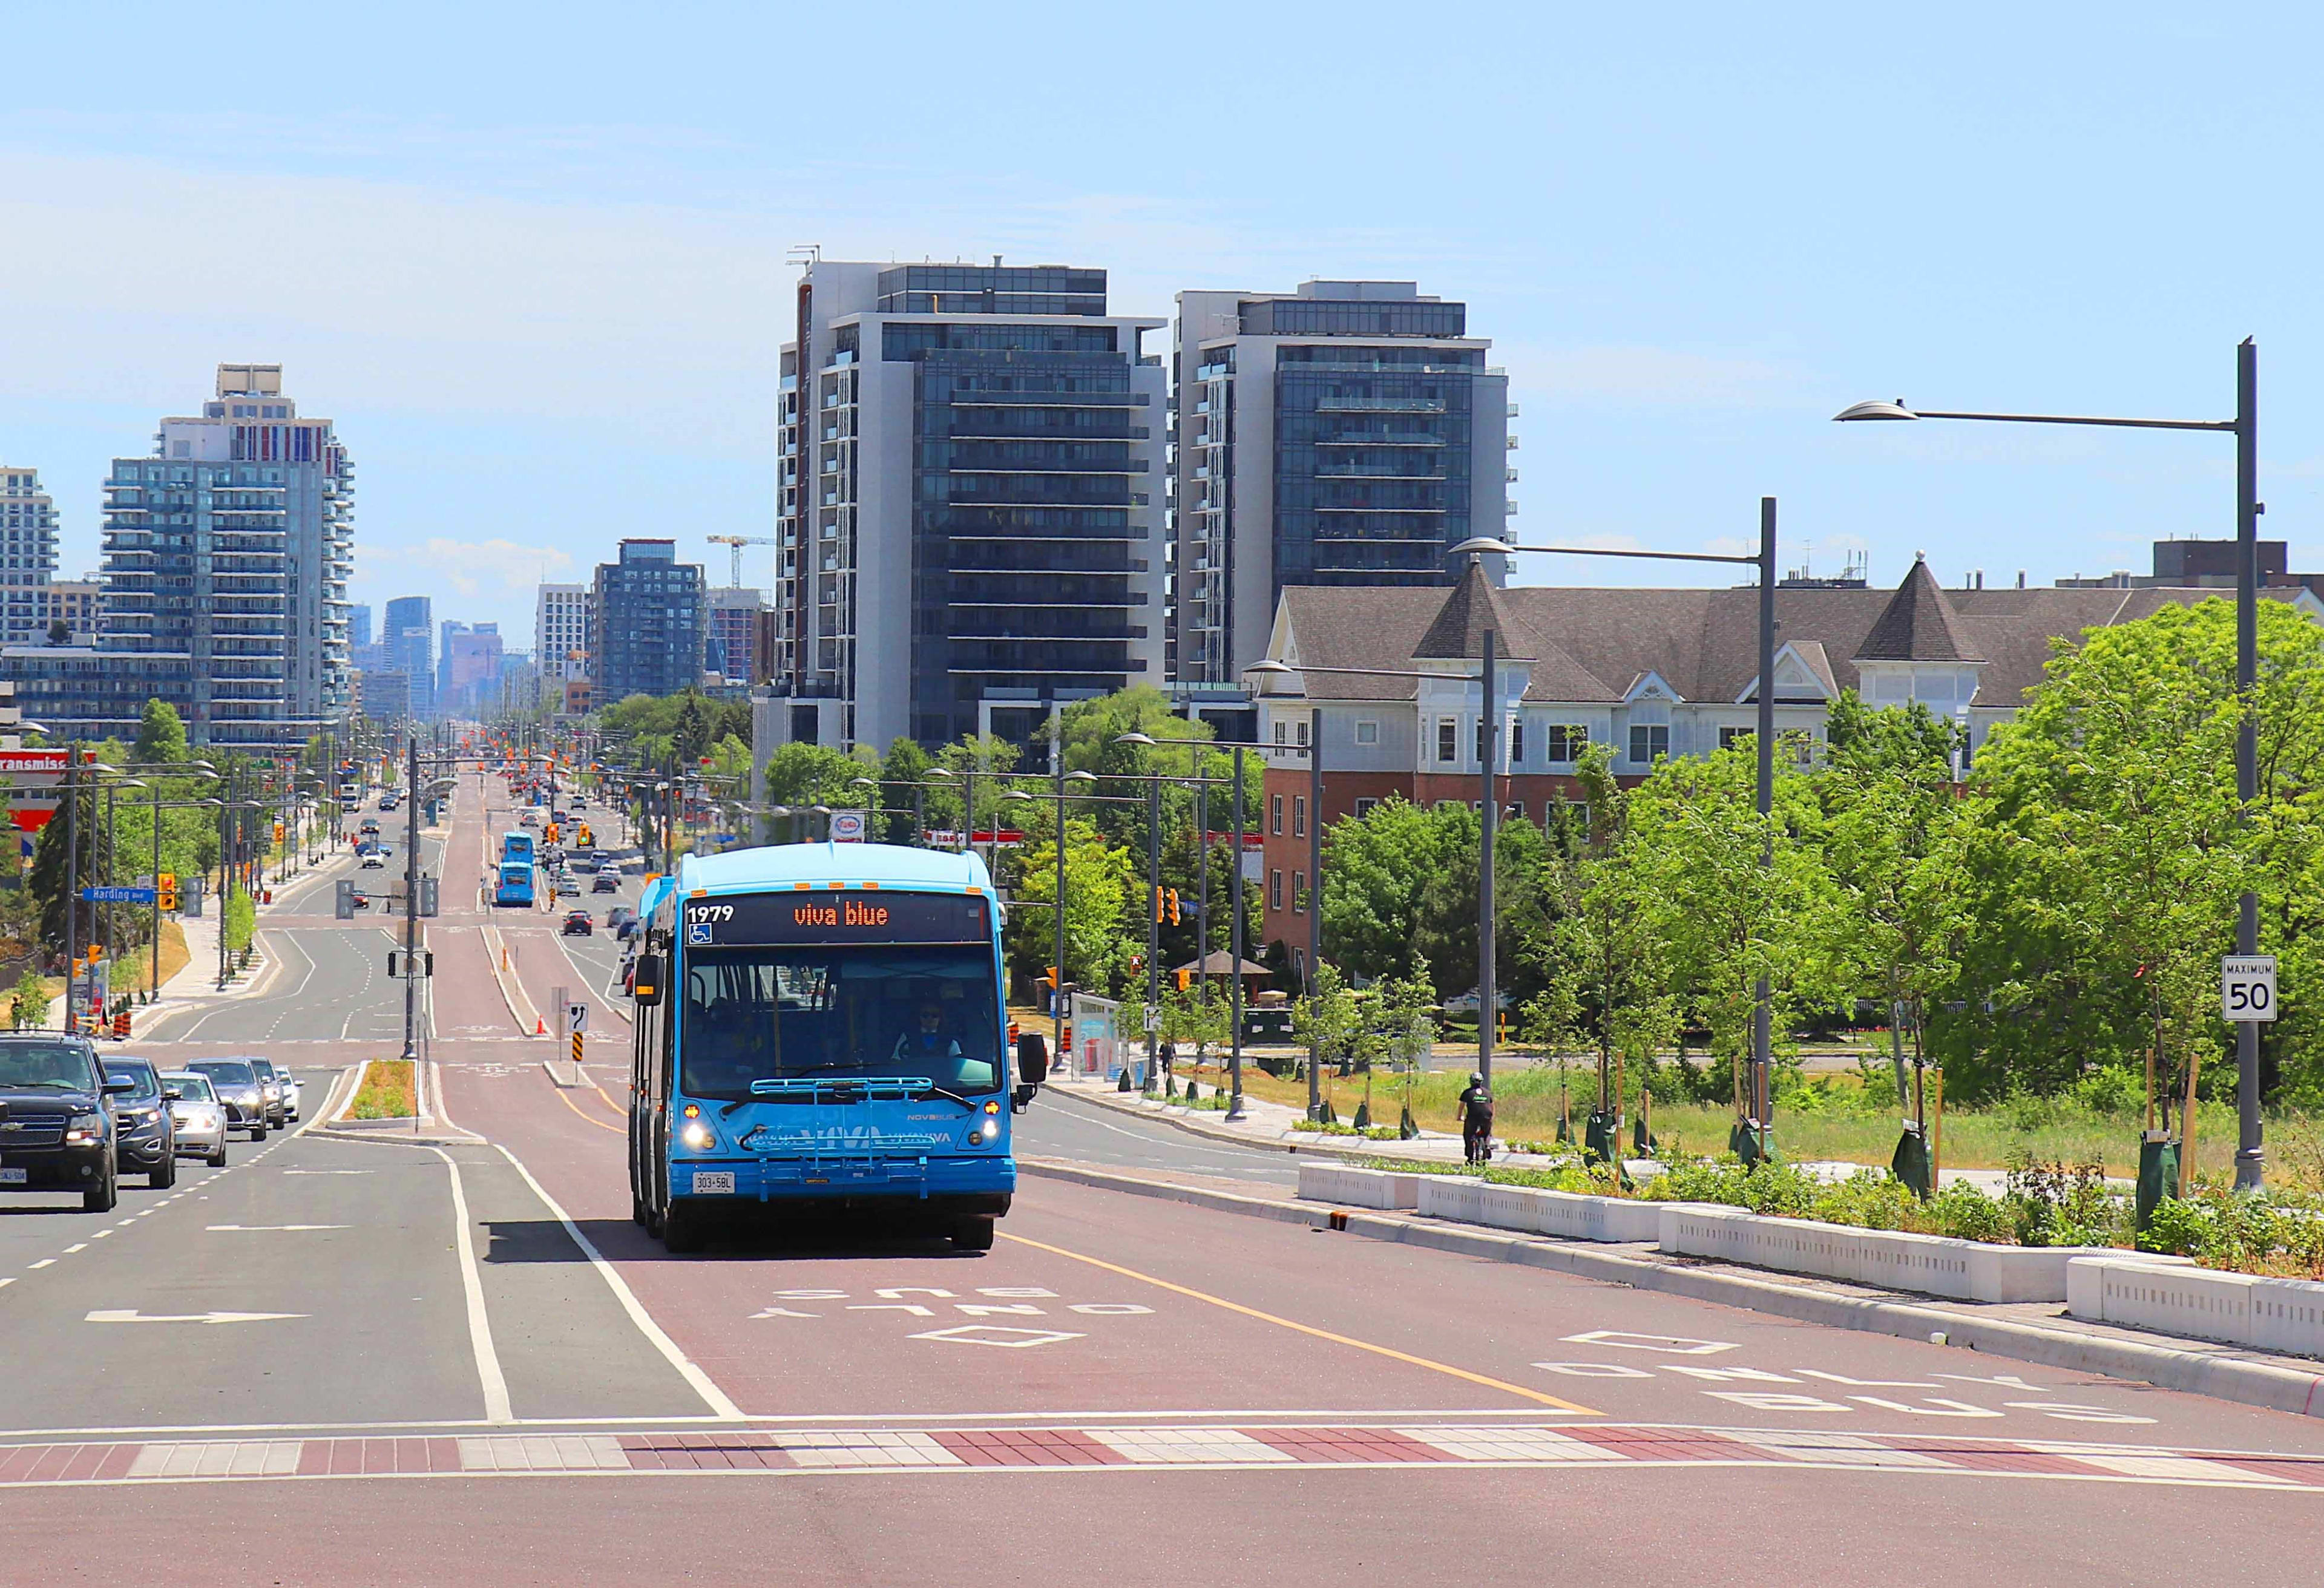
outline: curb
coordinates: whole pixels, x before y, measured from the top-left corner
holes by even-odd
[[[1981,1317],[1932,1304],[1840,1296],[1777,1282],[1635,1259],[1575,1243],[1548,1242],[1313,1204],[1282,1203],[1087,1168],[1064,1162],[1019,1157],[1019,1169],[1033,1176],[1318,1229],[1336,1230],[1492,1260],[1508,1261],[1775,1316],[1817,1325],[1929,1341],[2022,1362],[2126,1380],[2304,1417],[2324,1417],[2324,1370],[2310,1372],[2172,1346],[2093,1337],[2016,1321]]]
[[[525,1028],[523,1020],[516,1006],[516,1002],[522,990],[512,971],[503,974],[501,957],[507,948],[506,940],[495,924],[487,923],[479,929],[487,951],[489,967],[513,1021],[520,1027],[520,1036],[530,1039],[540,1033]],[[535,1010],[536,1025],[544,1023],[539,1011]],[[524,1002],[530,1008],[531,1000],[527,995]]]
[[[424,1146],[484,1145],[486,1139],[454,1127],[452,1133],[404,1128],[412,1125],[411,1120],[352,1122],[341,1117],[361,1089],[362,1081],[373,1061],[366,1058],[344,1072],[350,1079],[344,1098],[327,1097],[316,1128],[329,1139]]]

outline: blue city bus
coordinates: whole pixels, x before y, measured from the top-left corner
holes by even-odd
[[[530,864],[536,858],[534,838],[530,833],[521,829],[505,832],[502,836],[500,860],[503,862],[521,861]]]
[[[534,867],[529,860],[503,860],[498,866],[493,901],[496,906],[531,908],[535,899]]]
[[[1008,1051],[996,893],[978,856],[882,845],[824,842],[681,858],[676,876],[656,879],[641,900],[641,937],[631,979],[635,1009],[629,1131],[633,1217],[674,1253],[699,1249],[712,1216],[735,1205],[784,1203],[792,1214],[841,1207],[899,1214],[968,1251],[988,1251],[1016,1186],[1010,1119],[1033,1099],[1048,1057],[1038,1036]]]

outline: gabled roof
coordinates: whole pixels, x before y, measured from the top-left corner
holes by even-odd
[[[1534,652],[1527,701],[1580,705],[1617,704],[1642,674],[1656,673],[1689,701],[1735,701],[1748,692],[1757,670],[1756,587],[1724,589],[1519,587],[1495,591],[1496,604],[1517,619]],[[2188,587],[1958,589],[1946,594],[1958,648],[1968,660],[1980,660],[1979,706],[2011,707],[2043,677],[2055,638],[2071,642],[2089,629],[2136,621],[2163,607],[2220,597],[2219,591]],[[1420,642],[1446,601],[1442,586],[1292,586],[1283,591],[1279,634],[1293,637],[1296,657],[1314,666],[1410,670]],[[1778,640],[1806,661],[1818,647],[1832,691],[1861,688],[1855,657],[1873,660],[1865,643],[1896,596],[1879,590],[1778,588]],[[1413,679],[1312,673],[1285,682],[1317,702],[1412,700],[1416,691]]]
[[[1979,662],[1987,660],[1969,641],[1958,614],[1923,560],[1916,559],[1907,576],[1855,651],[1852,660],[1859,661]]]
[[[1480,558],[1473,558],[1460,581],[1448,595],[1412,653],[1413,660],[1481,659],[1483,635],[1488,629],[1495,632],[1497,655],[1531,660],[1538,651],[1513,618],[1483,570]]]

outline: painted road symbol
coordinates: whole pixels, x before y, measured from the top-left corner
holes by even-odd
[[[272,1313],[213,1312],[197,1315],[142,1315],[135,1308],[113,1310],[93,1310],[87,1314],[85,1321],[94,1323],[183,1323],[209,1325],[297,1319],[309,1316]]]

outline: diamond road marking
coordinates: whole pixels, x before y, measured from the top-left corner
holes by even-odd
[[[1464,1461],[1490,1462],[1587,1461],[1618,1461],[1627,1459],[1620,1453],[1547,1430],[1489,1427],[1425,1426],[1396,1428],[1391,1431]]]
[[[874,1466],[914,1467],[965,1465],[962,1459],[927,1433],[913,1431],[893,1432],[828,1432],[805,1431],[779,1433],[773,1441],[800,1466],[825,1468]]]
[[[1166,1464],[1184,1464],[1218,1463],[1286,1464],[1298,1462],[1295,1454],[1234,1430],[1195,1428],[1190,1429],[1088,1430],[1088,1437],[1132,1461]]]
[[[1737,1343],[1605,1330],[1600,1330],[1563,1337],[1564,1342],[1688,1355],[1708,1355],[1737,1348]]]
[[[607,1435],[543,1435],[461,1437],[456,1444],[464,1471],[523,1472],[587,1470],[629,1471],[631,1463],[618,1436]]]
[[[133,1478],[249,1477],[296,1474],[304,1445],[303,1440],[145,1444],[133,1462],[126,1475]]]
[[[1077,1333],[1022,1329],[992,1325],[974,1325],[912,1334],[909,1338],[1011,1348],[1023,1348],[1086,1337]]]
[[[2268,1484],[2281,1482],[2280,1479],[2224,1463],[2190,1457],[2146,1455],[2121,1455],[2082,1454],[2073,1459],[2110,1471],[2135,1477],[2164,1478],[2205,1482]]]

